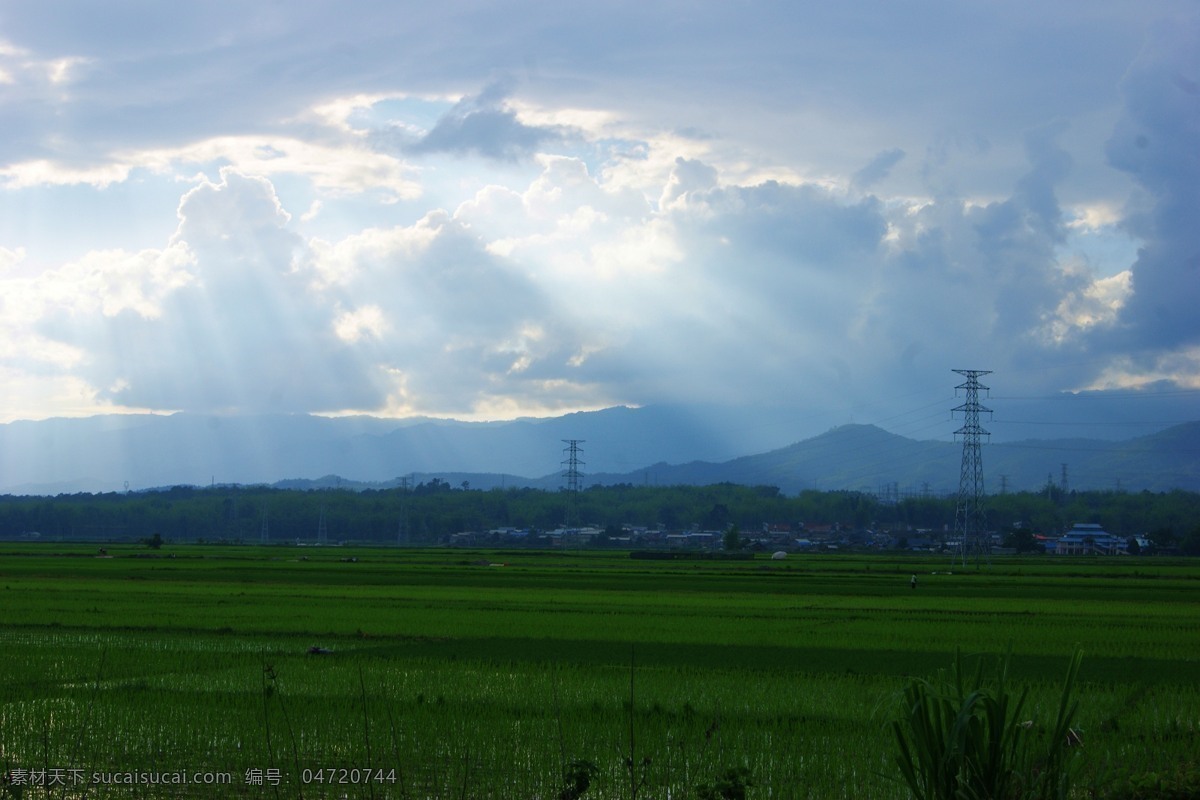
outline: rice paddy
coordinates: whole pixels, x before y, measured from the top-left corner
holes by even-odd
[[[1012,650],[1011,673],[1031,690],[1032,716],[1050,713],[1069,657],[1076,647],[1084,651],[1078,724],[1083,740],[1079,796],[1110,796],[1130,778],[1195,768],[1200,747],[1200,565],[1160,559],[998,559],[989,566],[954,569],[944,558],[796,555],[784,561],[644,561],[616,553],[179,546],[159,552],[116,545],[101,558],[93,545],[8,545],[0,549],[0,768],[7,775],[0,796],[117,797],[694,798],[731,769],[745,769],[751,798],[903,798],[886,729],[906,680],[948,667],[956,653],[992,659]],[[571,764],[588,773],[586,792],[569,795]]]

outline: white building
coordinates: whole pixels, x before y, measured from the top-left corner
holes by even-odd
[[[1089,523],[1077,523],[1065,534],[1055,542],[1047,544],[1047,552],[1059,555],[1088,555],[1092,554],[1107,555],[1127,554],[1127,541],[1103,530],[1102,525]]]

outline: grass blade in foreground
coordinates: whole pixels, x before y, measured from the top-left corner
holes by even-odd
[[[1029,800],[1060,800],[1068,796],[1075,759],[1071,724],[1079,705],[1072,696],[1082,656],[1077,650],[1070,660],[1055,719],[1047,739],[1034,721],[1021,719],[1028,692],[1013,696],[1007,678],[1010,658],[1005,657],[992,680],[986,678],[981,664],[969,685],[965,679],[961,655],[956,655],[952,677],[933,682],[917,678],[903,692],[901,713],[890,724],[896,747],[894,761],[904,782],[917,800],[972,800],[994,798]]]

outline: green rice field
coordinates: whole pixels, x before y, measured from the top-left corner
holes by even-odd
[[[1184,781],[1200,767],[1200,563],[1168,559],[996,558],[991,565],[964,568],[937,557],[799,555],[783,560],[637,560],[624,553],[365,549],[325,547],[110,546],[102,557],[94,545],[0,545],[0,797],[583,798],[701,798],[732,768],[749,776],[748,798],[903,798],[888,728],[907,680],[948,668],[959,651],[969,660],[1011,654],[1010,674],[1030,691],[1030,718],[1052,717],[1069,657],[1083,650],[1076,725],[1082,739],[1078,797],[1135,797],[1131,786]],[[591,776],[585,792],[563,779],[572,770]]]

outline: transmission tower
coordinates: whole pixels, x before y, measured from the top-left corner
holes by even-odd
[[[269,534],[268,508],[264,505],[260,531],[260,544],[269,544],[270,539]]]
[[[326,508],[323,502],[320,507],[320,513],[318,525],[317,542],[318,545],[327,545],[328,539],[326,517]]]
[[[409,527],[407,523],[408,517],[408,512],[409,494],[411,487],[411,479],[406,476],[400,478],[401,484],[401,505],[399,518],[397,540],[397,545],[410,545]]]
[[[990,540],[986,529],[983,510],[984,486],[981,453],[981,437],[991,435],[980,425],[980,414],[992,412],[979,402],[979,390],[989,391],[989,387],[980,385],[979,376],[990,374],[991,370],[968,370],[956,369],[952,371],[966,377],[966,381],[955,388],[965,392],[965,402],[953,409],[954,413],[963,413],[963,425],[954,434],[962,437],[963,449],[955,523],[955,533],[958,538],[962,564],[966,566],[968,559],[974,557],[977,565],[981,559],[990,559]]]
[[[585,440],[565,439],[561,441],[568,445],[563,451],[567,458],[561,463],[564,467],[563,475],[566,479],[567,507],[566,512],[565,527],[569,529],[576,526],[577,501],[582,482],[582,474],[579,468],[584,462],[580,461],[579,457],[582,451],[579,446]]]

